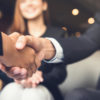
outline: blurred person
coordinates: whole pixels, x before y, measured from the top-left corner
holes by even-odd
[[[1,32],[0,33],[0,43],[1,41],[0,50],[0,63],[1,63],[6,66],[9,67],[5,70],[9,70],[10,67],[15,66],[20,66],[20,68],[24,68],[30,70],[30,73],[26,73],[30,76],[32,76],[31,73],[35,73],[32,71],[34,70],[34,71],[37,69],[35,63],[33,63],[35,59],[35,51],[31,48],[28,47],[24,49],[21,51],[16,50],[15,45],[17,37],[13,39],[14,35],[7,36],[7,35]],[[15,35],[18,36],[19,36],[19,34]],[[8,74],[9,76],[9,73],[5,73]],[[19,59],[22,58],[21,60]],[[33,70],[31,70],[32,68]],[[1,78],[1,74],[0,76]],[[29,58],[31,59],[28,59]],[[35,70],[34,69],[35,68]]]
[[[76,37],[67,39],[56,38],[54,39],[58,40],[62,47],[64,51],[64,56],[62,57],[57,57],[61,60],[58,61],[61,61],[59,62],[64,61],[65,64],[71,63],[77,61],[86,57],[93,53],[94,51],[98,50],[100,46],[99,43],[100,43],[99,38],[99,26],[100,28],[98,21],[99,23],[98,18],[96,22],[91,28],[89,28],[85,35],[80,37],[81,38],[74,38]],[[28,38],[27,42],[26,42],[24,43],[23,43],[23,41],[24,40],[20,40],[20,44],[21,42],[24,44],[25,47],[25,43],[28,45],[32,45],[30,46],[36,49],[34,50],[38,50],[38,52],[42,50],[43,49],[45,49],[45,52],[41,52],[44,53],[45,57],[42,58],[45,59],[52,53],[52,54],[53,54],[50,58],[47,59],[50,59],[54,57],[55,51],[54,50],[55,48],[52,46],[50,46],[52,51],[48,52],[48,48],[46,47],[49,47],[44,44],[47,43],[49,40],[41,38],[36,38],[30,37],[32,38]],[[73,44],[77,45],[78,48],[72,47],[74,46]],[[50,61],[53,62],[54,62],[55,59],[54,59],[52,60]],[[37,40],[40,43],[36,44]],[[56,47],[56,53],[58,53],[57,51],[58,47],[57,49]],[[49,42],[50,44],[47,45],[51,45],[51,43],[52,42]],[[62,53],[63,55],[63,52],[59,52]],[[22,38],[25,39],[27,38]],[[24,47],[21,48],[22,49]],[[51,52],[54,52],[54,53],[53,53]],[[67,44],[64,44],[65,43]],[[63,58],[65,59],[62,59]]]
[[[26,44],[32,47],[32,48],[35,49],[36,51],[41,52],[44,56],[43,59],[47,59],[50,60],[51,59],[51,61],[45,61],[50,63],[61,62],[63,61],[66,64],[72,63],[76,61],[80,60],[86,57],[93,53],[94,51],[99,50],[100,47],[100,40],[99,37],[100,37],[99,28],[100,28],[100,25],[99,22],[100,22],[100,20],[99,20],[99,15],[100,15],[100,13],[97,13],[95,18],[96,18],[96,21],[95,24],[92,25],[86,32],[83,36],[81,36],[82,37],[76,38],[76,37],[68,38],[68,39],[64,39],[64,38],[54,38],[59,41],[60,44],[59,46],[61,46],[63,49],[64,52],[62,52],[60,51],[60,52],[58,52],[59,51],[56,45],[54,44],[54,41],[52,41],[52,43],[50,42],[50,40],[44,38],[37,38],[37,37],[33,37],[33,36],[22,36],[18,39],[17,44],[21,44],[21,46],[19,45],[16,46],[17,49],[19,49],[19,50],[23,49],[26,46]],[[96,97],[96,100],[99,100],[99,91],[95,91],[95,90],[93,90],[91,91],[91,90],[86,90],[84,91],[84,89],[83,90],[80,90],[80,89],[79,90],[75,90],[75,92],[73,90],[71,94],[67,94],[65,99],[68,99],[69,98],[69,100],[73,100],[74,99],[75,100],[75,98],[76,98],[76,100],[81,100],[81,99],[77,99],[80,98],[80,97],[83,98],[84,95],[84,100],[90,100],[89,98],[93,97],[91,100],[95,100]],[[64,53],[64,56],[62,58],[61,55],[59,55],[57,56],[57,54],[55,55],[55,53],[61,53],[63,55],[63,53]],[[54,47],[50,45],[53,43]],[[51,51],[48,51],[48,47],[49,47],[49,48]],[[56,59],[52,59],[53,57],[56,57]],[[77,48],[74,47],[75,44]],[[48,56],[51,54],[51,57]],[[54,51],[55,48],[56,52]],[[47,45],[44,44],[47,43]],[[61,59],[58,61],[58,59]],[[5,93],[5,92],[2,92],[2,93]],[[54,53],[52,53],[53,51]],[[5,88],[4,90],[6,90]],[[94,94],[93,96],[92,94]],[[38,44],[37,44],[38,41]],[[26,37],[28,37],[26,38]],[[71,49],[71,48],[73,48]],[[27,81],[26,82],[27,83]],[[88,94],[90,94],[88,95]],[[85,96],[85,95],[87,95]],[[76,97],[74,98],[74,97]],[[56,42],[57,42],[57,41]],[[66,44],[65,44],[66,43]],[[69,45],[70,44],[70,45]],[[48,45],[48,46],[47,46]],[[43,51],[44,50],[44,51]],[[58,50],[58,51],[57,51]],[[42,52],[41,52],[42,51]],[[62,59],[63,58],[63,59]],[[56,60],[56,61],[55,60]],[[20,72],[20,71],[19,71]],[[60,76],[59,76],[60,77]],[[25,84],[25,83],[24,83]],[[91,95],[92,95],[92,96]],[[72,98],[72,99],[71,99]]]
[[[64,52],[63,60],[62,57],[57,57],[56,55],[56,59],[57,59],[61,59],[58,61],[62,61],[61,60],[65,62],[65,64],[71,63],[75,61],[79,61],[77,60],[82,59],[91,54],[96,50],[99,50],[100,48],[100,31],[99,33],[100,25],[100,13],[97,13],[95,17],[96,22],[88,29],[84,35],[78,38],[73,37],[75,38],[66,39],[56,38],[62,47],[64,51],[63,54]],[[71,92],[67,94],[66,95],[65,100],[100,100],[100,92],[99,90],[89,89],[76,89]],[[16,41],[23,44],[22,48],[18,47],[18,48],[23,49],[26,44],[30,45],[34,48],[40,50],[45,49],[44,55],[48,56],[48,55],[52,53],[50,52],[48,52],[48,50],[44,43],[49,41],[45,39],[36,38],[32,37],[30,38],[33,38],[33,42],[32,40],[30,44],[30,40],[32,39],[25,40],[27,39],[24,37],[23,38],[24,42],[19,39],[20,40]],[[73,44],[76,44],[76,47],[80,46],[80,49],[78,48],[73,47]],[[54,54],[48,59],[48,60],[52,59],[54,56]],[[41,44],[38,45],[34,43],[37,41]],[[56,52],[57,54],[58,47],[57,49],[55,45]],[[54,62],[55,58],[54,60],[51,60],[52,63],[56,63]],[[72,49],[66,47],[69,47],[69,43]],[[52,52],[53,52],[54,52],[52,46],[51,48]],[[45,57],[42,59],[46,59]],[[40,47],[38,46],[41,45],[41,47]],[[52,42],[53,44],[55,43],[53,42]],[[66,43],[66,44],[63,43],[67,42]],[[61,53],[63,52],[58,52]],[[39,49],[41,48],[43,49]],[[43,41],[45,42],[42,42]],[[50,63],[50,60],[49,62]]]
[[[41,96],[42,97],[41,95],[46,98],[42,98],[48,100],[50,99],[53,100],[53,99],[58,100],[63,100],[62,94],[61,94],[59,89],[58,86],[60,84],[65,80],[66,76],[66,68],[64,63],[62,62],[63,63],[53,64],[49,64],[43,63],[43,64],[36,72],[32,77],[22,81],[15,80],[18,81],[16,82],[22,84],[25,88],[20,88],[16,88],[18,84],[15,83],[11,84],[7,84],[9,85],[8,86],[4,88],[4,92],[6,90],[7,91],[3,94],[3,92],[1,92],[1,97],[0,99],[5,100],[15,100],[17,97],[16,92],[19,91],[25,90],[27,89],[27,94],[29,94],[27,98],[26,99],[24,98],[25,99],[23,100],[27,100],[28,98],[33,100],[35,95],[37,94],[38,100],[42,99]],[[48,7],[47,0],[17,0],[16,3],[15,11],[14,15],[14,19],[12,24],[9,30],[9,33],[13,33],[15,31],[21,33],[21,35],[30,35],[36,37],[63,37],[63,35],[67,32],[59,28],[50,26],[49,23]],[[40,92],[41,90],[40,97],[38,92],[39,90]],[[26,88],[29,87],[31,87],[31,89],[30,89]],[[31,95],[30,92],[31,90],[35,92],[31,92]],[[7,94],[5,97],[4,94],[8,93]],[[19,99],[21,99],[21,96],[19,96]],[[23,98],[26,94],[24,95],[23,93]],[[9,81],[8,83],[10,82],[10,78]],[[42,86],[39,85],[41,84]],[[24,83],[22,82],[24,81]],[[10,88],[10,92],[9,90]],[[3,74],[4,76],[4,73]],[[16,91],[13,91],[14,90]],[[49,95],[46,95],[47,94]]]

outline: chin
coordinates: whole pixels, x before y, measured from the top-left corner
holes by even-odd
[[[23,17],[29,20],[32,19],[35,19],[39,16],[35,15],[31,15],[29,16],[25,16]],[[28,14],[27,13],[27,15],[28,15]]]

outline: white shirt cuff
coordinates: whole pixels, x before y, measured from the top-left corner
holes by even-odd
[[[56,39],[52,38],[48,38],[46,39],[50,40],[55,48],[56,52],[55,56],[50,60],[49,61],[45,60],[43,60],[44,62],[49,63],[59,63],[64,62],[62,60],[64,57],[63,50],[61,46]]]

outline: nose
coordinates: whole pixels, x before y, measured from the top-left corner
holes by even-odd
[[[28,0],[27,5],[28,6],[30,7],[33,6],[33,5],[32,1],[34,0]]]
[[[34,2],[33,1],[35,0],[28,0],[27,2],[27,6],[33,6]]]

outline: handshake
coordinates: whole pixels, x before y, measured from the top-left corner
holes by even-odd
[[[20,35],[19,33],[15,32],[10,35],[9,36],[3,33],[0,33],[2,37],[2,42],[3,54],[4,55],[0,56],[0,69],[8,75],[8,76],[17,80],[21,80],[32,76],[32,74],[36,72],[37,68],[39,68],[41,66],[41,62],[43,59],[47,59],[48,60],[52,58],[55,54],[55,50],[51,42],[48,40],[44,38],[37,38],[33,36],[28,35],[26,36]]]

